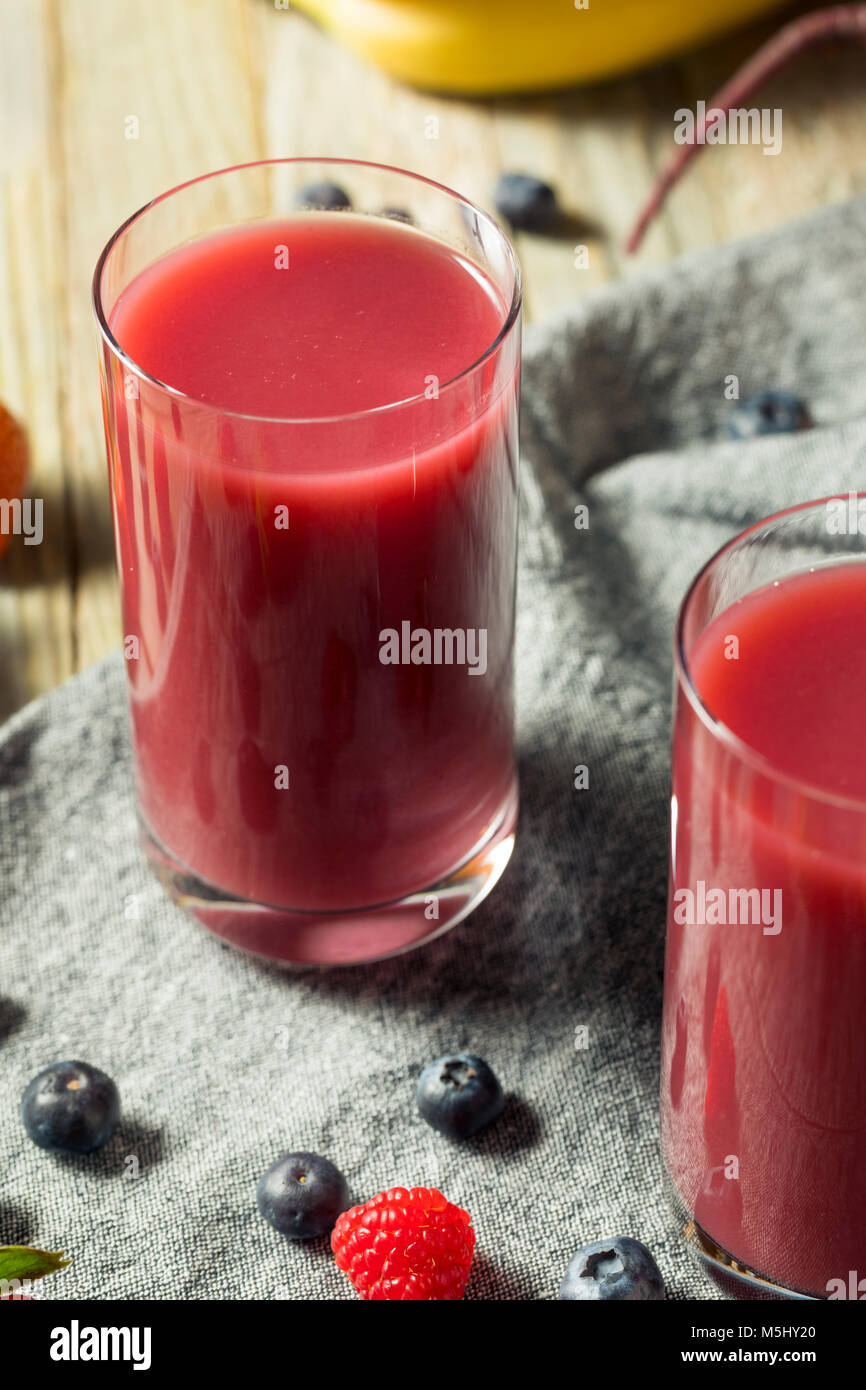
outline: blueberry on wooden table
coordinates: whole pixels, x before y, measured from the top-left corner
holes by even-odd
[[[328,181],[321,181],[306,185],[299,190],[296,201],[299,207],[325,211],[335,211],[346,210],[351,207],[351,200],[341,187]]]
[[[811,423],[808,411],[803,401],[796,394],[784,390],[768,389],[757,393],[739,403],[728,421],[728,434],[733,439],[746,440],[766,435],[787,433],[808,428]]]
[[[264,1174],[257,1184],[257,1205],[262,1216],[280,1233],[294,1239],[305,1240],[327,1235],[332,1229],[337,1219],[350,1206],[350,1193],[345,1177],[330,1160],[314,1153],[303,1151],[282,1155]]]
[[[416,1088],[416,1104],[421,1115],[431,1126],[451,1139],[466,1139],[498,1118],[504,1108],[504,1095],[498,1079],[484,1060],[471,1054],[455,1054],[437,1059],[422,1070]]]
[[[601,1240],[586,1245],[576,1252],[569,1264],[558,1294],[558,1300],[577,1301],[657,1301],[665,1299],[664,1283],[657,1265],[648,1249],[637,1240],[627,1237],[617,1237],[607,1241]]]
[[[81,1061],[56,1062],[42,1071],[26,1087],[20,1103],[20,1115],[28,1136],[41,1148],[63,1153],[84,1154],[103,1147],[116,1129],[120,1116],[120,1101],[117,1087],[112,1079],[99,1069]]]
[[[498,212],[516,229],[541,232],[549,229],[557,216],[557,201],[555,191],[549,184],[534,176],[522,173],[503,173],[497,182],[494,193],[494,203]]]

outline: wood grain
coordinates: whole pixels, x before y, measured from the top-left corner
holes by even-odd
[[[45,539],[39,547],[14,540],[0,566],[0,717],[107,652],[120,638],[90,298],[92,267],[110,233],[130,212],[160,191],[207,170],[266,156],[326,154],[378,160],[415,169],[489,206],[496,177],[503,168],[525,168],[549,178],[559,188],[566,214],[555,236],[516,238],[526,276],[528,317],[539,319],[603,282],[689,250],[770,226],[866,189],[861,135],[866,107],[862,53],[830,52],[803,58],[762,94],[760,103],[784,109],[784,151],[773,159],[753,147],[708,148],[674,191],[638,258],[627,263],[621,249],[623,238],[657,171],[672,153],[673,111],[706,98],[774,26],[767,22],[677,63],[598,87],[550,96],[485,102],[445,99],[404,88],[346,52],[300,15],[257,0],[0,0],[0,396],[27,425],[32,454],[31,494],[43,499]]]

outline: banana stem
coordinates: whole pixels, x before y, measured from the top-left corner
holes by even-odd
[[[742,104],[756,90],[802,52],[816,46],[837,41],[866,42],[866,3],[835,6],[807,14],[786,25],[741,66],[698,115],[693,140],[679,150],[657,181],[626,240],[626,254],[635,254],[647,229],[663,205],[670,191],[682,173],[704,146],[707,127],[720,109],[728,113]]]

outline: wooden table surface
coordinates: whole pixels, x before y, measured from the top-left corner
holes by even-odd
[[[44,541],[28,548],[16,537],[0,565],[0,718],[106,653],[120,638],[90,295],[93,262],[116,225],[153,195],[202,172],[257,158],[296,155],[343,155],[401,165],[443,181],[486,206],[501,168],[534,171],[555,183],[576,227],[566,237],[518,237],[526,278],[528,316],[537,319],[598,284],[689,250],[776,224],[866,188],[864,51],[829,50],[804,56],[762,92],[758,105],[783,108],[785,142],[776,159],[748,146],[708,147],[676,188],[637,258],[623,257],[621,242],[656,173],[672,153],[673,111],[711,97],[721,81],[780,21],[772,19],[681,60],[623,80],[563,94],[487,102],[444,99],[404,88],[340,48],[302,16],[258,0],[0,0],[0,397],[27,426],[32,452],[31,495],[44,499]],[[589,246],[588,268],[575,268],[574,243]],[[438,139],[428,138],[430,115],[438,117]]]

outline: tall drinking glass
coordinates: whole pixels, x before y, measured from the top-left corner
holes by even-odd
[[[866,773],[866,498],[853,495],[801,505],[757,524],[722,549],[697,576],[684,601],[677,626],[670,880],[662,1051],[661,1132],[663,1154],[681,1223],[700,1258],[730,1292],[743,1297],[857,1298],[866,1293]]]
[[[105,426],[122,608],[138,809],[146,854],[172,896],[219,935],[259,955],[296,963],[354,963],[403,951],[457,923],[489,893],[511,855],[517,807],[512,686],[518,497],[517,426],[521,291],[516,255],[495,222],[455,193],[407,172],[369,164],[301,159],[257,163],[203,177],[157,198],[124,223],[102,252],[94,278]]]

